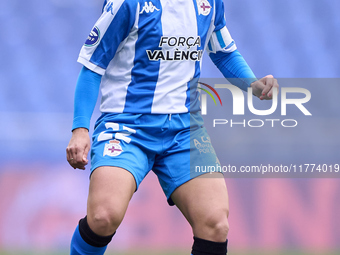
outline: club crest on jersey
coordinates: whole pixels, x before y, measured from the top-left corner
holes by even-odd
[[[92,30],[85,43],[85,46],[92,47],[90,46],[94,46],[99,42],[100,38],[100,32],[99,28],[95,26]]]
[[[159,11],[159,9],[155,7],[151,1],[147,2],[145,2],[143,7],[141,11],[140,10],[140,14],[145,13],[143,12],[147,13],[151,12],[152,14],[155,10],[158,11]]]
[[[105,146],[103,156],[107,155],[113,157],[120,155],[123,151],[123,150],[120,144],[120,141],[114,140],[110,140],[109,143],[105,144]]]
[[[211,6],[208,0],[197,0],[198,9],[199,15],[203,15],[205,16],[209,15],[210,12],[212,7]]]

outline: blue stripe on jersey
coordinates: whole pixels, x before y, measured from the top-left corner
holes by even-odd
[[[233,41],[225,48],[228,49],[235,45],[235,41]]]
[[[225,42],[224,41],[220,30],[216,32],[216,35],[219,43],[221,47],[221,48],[225,48],[226,46]]]
[[[129,32],[135,21],[136,7],[130,6],[127,3],[127,1],[125,1],[120,8],[116,14],[100,42],[92,56],[89,61],[104,69],[106,69],[112,59],[115,55],[117,49],[121,42],[128,36]]]
[[[226,24],[226,22],[224,16],[224,4],[222,0],[215,0],[216,4],[215,9],[216,12],[214,26],[215,24],[215,30],[213,31],[217,31],[223,28]]]
[[[123,112],[136,112],[136,108],[142,113],[150,113],[152,106],[154,93],[158,79],[160,65],[160,61],[149,61],[146,50],[162,50],[159,46],[160,36],[163,34],[161,21],[162,9],[161,4],[159,0],[153,0],[152,4],[160,11],[156,11],[148,13],[144,12],[139,15],[138,29],[138,38],[135,47],[136,49],[134,66],[131,72],[132,80],[128,87],[125,104]],[[140,0],[142,10],[144,2]],[[153,28],[151,29],[142,29],[145,27]]]
[[[208,47],[209,51],[212,51],[212,48],[210,40],[208,43]]]
[[[105,0],[103,4],[102,12],[104,12],[104,9],[107,3],[107,0]]]
[[[186,106],[189,111],[193,111],[194,112],[199,110],[200,105],[199,101],[199,97],[197,95],[197,87],[198,83],[197,83],[200,76],[200,61],[196,61],[195,66],[195,72],[194,77],[191,82],[188,82],[188,86],[192,87],[188,89],[187,95],[189,93],[191,94],[187,97]],[[212,19],[213,11],[210,12],[209,15],[205,16],[203,15],[199,15],[199,13],[196,0],[192,0],[194,1],[195,10],[197,19],[197,24],[198,34],[201,38],[201,45],[196,47],[199,50],[204,49],[205,44],[207,39],[206,36],[210,26],[210,20]],[[214,8],[214,2],[215,1],[211,0],[209,1],[212,11]]]

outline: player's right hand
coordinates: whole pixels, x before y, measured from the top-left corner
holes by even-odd
[[[89,163],[88,162],[87,156],[90,149],[91,144],[89,134],[87,129],[83,128],[78,128],[74,130],[73,130],[71,139],[66,149],[67,160],[71,166],[75,169],[77,168],[80,169],[85,170],[85,166]]]

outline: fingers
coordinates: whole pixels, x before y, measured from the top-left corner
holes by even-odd
[[[261,79],[260,78],[260,82],[262,82],[264,86],[264,87],[259,98],[262,100],[267,100],[272,99],[273,93],[273,88],[278,88],[279,86],[277,81],[272,75],[268,75]]]
[[[85,160],[84,162],[83,158],[84,160],[83,154],[84,156],[84,150],[77,146],[69,145],[66,150],[67,154],[67,160],[71,166],[75,169],[77,168],[80,169],[85,170],[85,166],[88,163],[86,158],[87,154],[86,153]]]
[[[88,163],[87,156],[90,149],[91,144],[90,139],[88,132],[88,130],[84,128],[79,128],[72,131],[72,137],[66,149],[67,160],[71,166],[75,169],[77,168],[80,169],[85,170],[85,167]]]
[[[77,168],[85,170],[85,166],[83,160],[84,148],[82,146],[79,146],[75,147],[75,150],[76,154],[74,159],[75,163],[74,164],[76,167]]]
[[[73,150],[70,146],[70,144],[66,149],[67,160],[71,166],[75,169],[76,168],[72,166],[72,164],[74,161],[74,159],[76,156],[74,149]]]
[[[91,147],[87,145],[84,150],[83,156],[82,157],[82,161],[84,165],[87,165],[88,163],[87,155],[88,155],[90,148]]]
[[[269,99],[271,99],[274,93],[274,89],[276,89],[275,93],[278,94],[279,90],[278,87],[279,89],[279,85],[277,80],[276,79],[272,79],[273,81],[272,87],[268,93],[267,94]]]
[[[85,166],[89,163],[88,162],[87,156],[90,148],[90,141],[85,137],[78,138],[76,135],[76,137],[72,137],[68,146],[66,149],[67,160],[70,165],[75,169],[77,168],[80,169],[85,170]]]
[[[68,146],[66,149],[67,160],[70,165],[75,169],[74,165],[73,167],[74,157],[76,156],[73,156],[73,150],[71,150]]]
[[[268,79],[274,78],[274,76],[270,74],[270,75],[265,76],[264,78],[270,78]]]
[[[269,76],[266,76],[259,81],[262,81],[263,82],[265,86],[263,90],[262,91],[261,96],[264,97],[265,97],[272,87],[273,83],[273,76],[271,75],[267,75]]]
[[[253,90],[253,95],[254,95],[259,98],[260,98],[262,94],[261,94],[263,90],[265,87],[265,86],[261,80],[258,80],[254,82],[251,85],[251,86]]]

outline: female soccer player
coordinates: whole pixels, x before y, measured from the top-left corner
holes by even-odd
[[[170,205],[176,205],[191,225],[194,237],[192,255],[225,255],[227,251],[228,215],[229,210],[227,189],[222,173],[215,173],[219,178],[196,178],[204,173],[197,173],[193,170],[195,165],[215,165],[218,161],[200,115],[199,96],[197,84],[200,73],[203,51],[207,50],[212,60],[226,78],[237,78],[233,84],[245,90],[251,85],[254,94],[261,99],[271,99],[274,87],[278,87],[276,80],[270,76],[257,80],[238,50],[225,25],[223,0],[116,0],[105,1],[103,11],[82,48],[78,60],[83,66],[76,87],[74,107],[73,133],[67,149],[67,160],[73,168],[85,169],[88,162],[87,155],[91,146],[88,132],[90,120],[100,88],[102,94],[100,107],[102,114],[96,123],[92,140],[91,159],[91,174],[86,217],[80,220],[71,241],[71,254],[103,254],[121,222],[128,206],[129,201],[143,179],[151,169],[157,176]],[[210,147],[209,152],[200,154],[196,146],[197,142]]]

